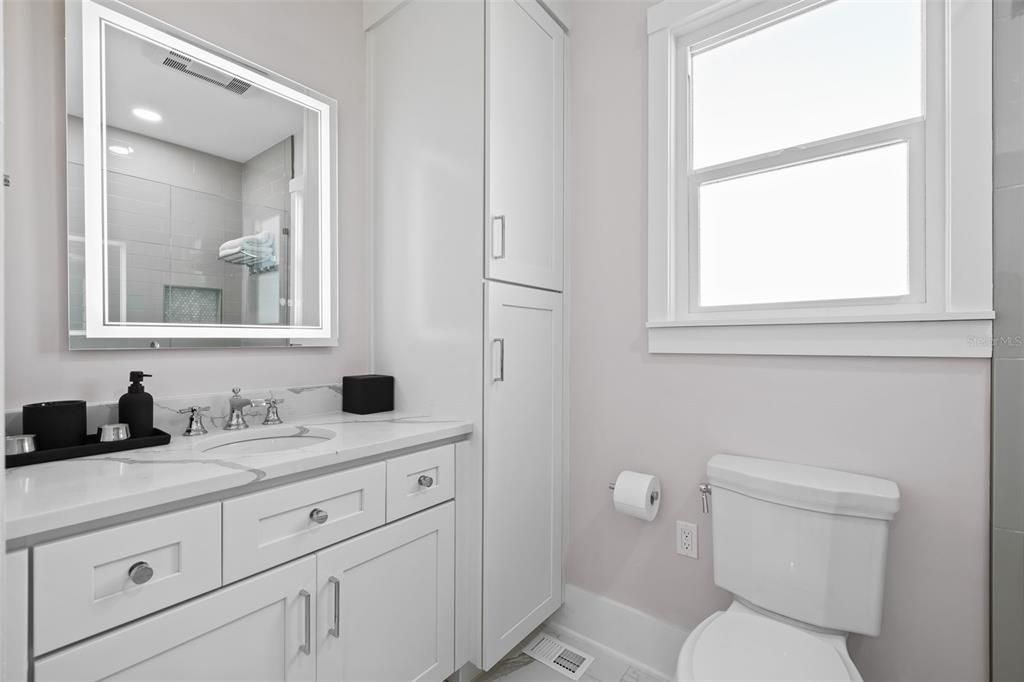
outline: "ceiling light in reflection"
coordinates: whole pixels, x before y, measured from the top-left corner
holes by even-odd
[[[133,115],[142,120],[155,123],[162,121],[162,115],[154,111],[145,108],[137,107],[132,110]]]

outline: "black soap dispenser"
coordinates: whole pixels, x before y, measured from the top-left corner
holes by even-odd
[[[129,425],[130,437],[144,437],[152,435],[153,429],[153,397],[146,392],[142,382],[144,378],[153,376],[140,371],[130,371],[130,378],[131,383],[127,392],[120,397],[118,405],[119,411],[119,422]]]

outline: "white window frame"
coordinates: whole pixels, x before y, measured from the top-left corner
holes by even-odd
[[[648,340],[650,353],[698,353],[990,357],[992,326],[992,244],[991,3],[972,0],[924,0],[924,116],[791,149],[690,171],[688,140],[688,88],[684,87],[692,47],[700,47],[810,9],[830,0],[666,0],[648,9],[648,263]],[[697,207],[690,204],[698,183],[899,142],[908,141],[910,192],[910,293],[904,297],[710,307],[698,305]]]

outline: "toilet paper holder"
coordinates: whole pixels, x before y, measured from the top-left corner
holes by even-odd
[[[650,496],[650,500],[651,504],[653,504],[658,501],[660,495],[658,491],[653,491]],[[614,491],[615,489],[615,483],[611,481],[608,485],[609,490]]]

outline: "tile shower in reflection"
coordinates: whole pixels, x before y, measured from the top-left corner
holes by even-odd
[[[111,319],[145,323],[276,324],[288,319],[281,301],[287,298],[287,246],[290,196],[288,183],[292,175],[292,140],[288,137],[245,162],[241,163],[127,131],[108,128],[108,158],[109,289]],[[83,330],[84,295],[82,158],[69,157],[67,168],[69,184],[69,280],[70,330]],[[265,234],[271,248],[257,268],[219,258],[220,245],[245,235]],[[82,119],[68,116],[68,136],[81,136]]]

